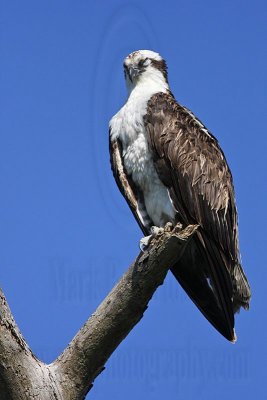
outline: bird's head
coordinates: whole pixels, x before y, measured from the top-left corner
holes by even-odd
[[[130,91],[136,86],[141,83],[152,82],[156,82],[168,85],[167,72],[167,66],[165,60],[157,53],[153,51],[147,50],[140,50],[133,52],[126,57],[124,61],[124,72],[127,86]]]

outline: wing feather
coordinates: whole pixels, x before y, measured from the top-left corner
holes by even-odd
[[[142,195],[136,186],[131,178],[126,172],[124,166],[122,152],[122,147],[120,142],[118,139],[112,140],[109,134],[109,145],[111,166],[115,180],[122,194],[126,200],[134,216],[142,231],[147,235],[149,232],[149,228],[152,224],[146,212],[143,200]],[[142,215],[141,210],[144,210]]]
[[[187,109],[176,102],[171,93],[158,93],[150,99],[144,120],[148,136],[149,145],[153,155],[154,164],[161,180],[168,188],[171,199],[178,213],[178,217],[183,224],[199,224],[201,228],[197,233],[195,243],[196,249],[186,255],[182,265],[177,266],[172,272],[202,312],[219,331],[230,340],[234,340],[234,318],[233,314],[241,305],[247,308],[250,295],[250,290],[239,260],[239,249],[237,233],[237,217],[232,176],[224,155],[215,137],[209,133],[203,124]],[[238,269],[238,277],[234,276]],[[200,284],[193,284],[193,281]]]
[[[236,263],[239,259],[236,211],[232,176],[224,155],[217,141],[195,117],[185,108],[179,105],[170,94],[161,93],[153,96],[149,103],[145,120],[148,135],[149,143],[154,155],[154,163],[162,180],[169,188],[175,205],[186,223],[199,223],[221,248]]]

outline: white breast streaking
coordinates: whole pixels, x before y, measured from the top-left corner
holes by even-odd
[[[167,190],[160,180],[154,166],[151,154],[149,150],[143,118],[146,113],[147,102],[154,93],[166,91],[166,88],[159,87],[151,84],[152,85],[141,85],[135,88],[131,93],[125,105],[112,119],[110,123],[110,130],[112,139],[119,139],[122,144],[123,154],[122,153],[124,166],[128,174],[132,177],[133,181],[142,192],[144,199],[146,210],[154,225],[159,226],[163,226],[168,222],[174,220],[175,210],[171,201]]]

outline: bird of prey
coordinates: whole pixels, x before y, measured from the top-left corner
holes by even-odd
[[[155,231],[156,227],[164,227],[166,223],[187,225],[198,224],[197,230],[179,261],[171,270],[174,276],[199,309],[210,322],[224,337],[233,342],[236,338],[234,327],[234,315],[242,307],[248,310],[250,297],[250,288],[240,262],[238,237],[237,216],[232,176],[223,152],[216,139],[193,113],[176,101],[169,87],[166,62],[158,53],[148,50],[139,50],[128,55],[124,61],[124,71],[128,94],[127,102],[110,121],[110,151],[112,170],[119,188],[129,205],[144,234],[149,235]]]

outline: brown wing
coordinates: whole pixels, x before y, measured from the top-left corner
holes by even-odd
[[[194,116],[191,112],[177,103],[171,94],[158,93],[150,100],[145,121],[147,130],[149,134],[150,145],[154,155],[154,162],[162,180],[168,188],[174,204],[185,223],[199,223],[205,231],[233,261],[237,262],[239,258],[237,231],[237,223],[232,176],[222,151],[219,146],[217,141]]]
[[[136,220],[144,234],[147,235],[149,234],[149,229],[152,224],[151,220],[148,216],[144,205],[142,193],[138,189],[129,175],[127,175],[123,164],[122,150],[120,142],[117,138],[116,140],[111,140],[111,136],[109,136],[109,141],[110,157],[111,165],[114,177],[119,188],[122,194],[126,200]]]
[[[248,285],[239,262],[239,255],[237,231],[237,218],[232,177],[223,153],[218,144],[217,140],[209,133],[201,122],[188,110],[178,104],[170,93],[158,93],[152,97],[148,104],[147,113],[144,120],[148,135],[148,139],[157,171],[162,181],[168,188],[170,196],[177,211],[179,220],[186,224],[197,223],[202,227],[197,234],[194,249],[189,249],[181,265],[172,271],[178,280],[202,312],[219,331],[230,340],[234,339],[233,329],[234,325],[233,311],[248,303],[250,293]],[[242,290],[238,293],[236,288],[241,281]],[[238,282],[234,279],[238,274]]]

